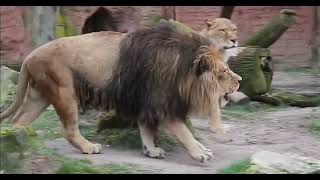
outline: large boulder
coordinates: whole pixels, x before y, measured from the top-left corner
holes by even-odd
[[[311,158],[309,157],[305,157],[294,154],[289,153],[281,154],[273,152],[265,151],[261,151],[252,155],[251,160],[251,165],[247,170],[248,173],[261,174],[320,174],[320,160]]]

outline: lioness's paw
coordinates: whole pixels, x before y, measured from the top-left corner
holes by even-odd
[[[215,133],[220,135],[221,134],[225,134],[226,132],[224,128],[222,127],[216,128],[218,127],[210,127],[210,131],[213,133]]]
[[[165,152],[162,148],[156,147],[153,148],[145,149],[144,148],[143,153],[147,156],[153,158],[159,158],[161,159],[165,157]]]
[[[100,144],[96,143],[97,144],[91,144],[91,143],[88,145],[84,148],[83,148],[82,152],[85,154],[96,154],[101,153],[102,147]]]

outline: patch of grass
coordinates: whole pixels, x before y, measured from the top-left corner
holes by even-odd
[[[126,129],[109,129],[105,131],[104,132],[105,138],[106,136],[105,142],[115,147],[124,148],[137,149],[142,147],[142,141],[141,143],[140,133],[138,129],[136,128],[130,128]]]
[[[59,161],[62,162],[62,166],[58,170],[57,174],[129,174],[136,173],[133,167],[132,167],[128,165],[124,165],[114,164],[102,166],[93,165],[88,161],[69,159],[63,158],[65,159]]]
[[[314,131],[319,131],[320,133],[320,117],[313,117],[311,120],[311,122],[310,129]]]
[[[23,156],[19,156],[15,158],[15,162],[7,161],[3,161],[3,157],[7,159],[11,157],[11,151],[6,153],[6,156],[1,156],[1,163],[5,168],[5,173],[23,173],[24,160],[34,155],[35,154],[48,157],[59,164],[59,168],[57,170],[56,174],[113,174],[126,173],[124,174],[133,173],[137,173],[137,170],[132,166],[124,164],[97,165],[93,165],[89,160],[85,159],[75,159],[63,156],[63,155],[58,153],[53,150],[46,147],[42,141],[42,140],[36,137],[28,138],[28,145],[27,149],[23,149]],[[21,146],[17,143],[13,144],[11,143],[10,146],[19,147]],[[12,155],[18,154],[14,152]],[[2,141],[1,143],[6,143]]]
[[[248,158],[249,159],[245,159],[238,161],[231,165],[225,168],[218,170],[218,174],[242,174],[246,173],[246,171],[250,166],[250,159]]]
[[[125,149],[138,149],[142,148],[142,143],[139,130],[138,128],[122,128],[120,129],[107,129],[99,133],[100,141],[102,140],[105,143],[109,144],[114,147],[116,148]],[[160,130],[156,135],[155,144],[160,147],[167,151],[172,151],[179,143],[179,141],[175,138],[168,135]]]
[[[305,67],[296,68],[290,67],[292,68],[284,68],[280,70],[286,72],[289,74],[299,74],[314,75],[320,75],[320,69],[317,69]]]
[[[137,170],[132,165],[122,164],[98,165],[92,165],[90,161],[86,159],[75,159],[63,156],[52,149],[47,148],[43,142],[46,138],[51,137],[51,129],[41,137],[37,137],[37,135],[33,129],[29,127],[24,128],[24,131],[13,129],[9,127],[1,130],[1,160],[0,158],[1,165],[4,169],[0,168],[4,173],[24,173],[25,160],[33,156],[44,156],[58,163],[59,165],[56,173],[63,174],[75,173],[80,174],[118,174],[137,173]],[[44,118],[52,117],[52,111],[44,114]],[[34,125],[38,128],[43,128],[42,126],[46,124],[40,124]],[[47,125],[50,129],[51,124]]]
[[[254,117],[260,115],[265,112],[270,112],[285,108],[286,107],[278,106],[277,107],[270,105],[266,104],[257,102],[249,102],[251,103],[240,105],[234,105],[226,106],[226,107],[222,109],[222,115],[227,116],[240,117],[245,119],[250,117]]]
[[[40,142],[36,142],[37,144],[38,153],[39,152],[44,155],[48,156],[60,163],[61,165],[57,172],[57,174],[122,174],[137,173],[137,169],[132,166],[124,164],[120,164],[100,165],[92,165],[92,163],[87,159],[75,159],[67,157],[64,156],[46,147]]]
[[[44,112],[31,124],[32,128],[33,128],[39,132],[41,138],[45,139],[49,139],[49,140],[63,137],[61,130],[61,123],[54,109],[49,109]]]

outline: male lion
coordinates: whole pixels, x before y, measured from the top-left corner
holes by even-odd
[[[231,93],[235,91],[240,87],[238,81],[242,78],[231,71],[223,61],[220,55],[219,50],[206,39],[194,32],[191,36],[172,30],[171,26],[164,25],[154,28],[137,31],[129,35],[122,40],[119,58],[110,86],[114,99],[113,101],[117,114],[125,120],[137,122],[140,131],[143,144],[143,152],[148,156],[162,158],[165,152],[160,148],[155,146],[154,139],[157,129],[160,125],[166,128],[174,134],[187,149],[191,157],[202,162],[205,161],[212,156],[211,151],[196,140],[186,126],[185,122],[187,114],[206,114],[210,113],[218,120],[220,116],[219,97],[227,93]]]
[[[1,121],[15,113],[13,120],[13,127],[25,126],[33,121],[52,103],[63,124],[63,134],[68,141],[84,153],[98,153],[102,150],[100,145],[91,143],[82,136],[78,128],[78,105],[90,104],[94,107],[109,110],[115,108],[119,115],[128,120],[137,121],[144,146],[144,151],[147,156],[161,158],[164,154],[163,150],[155,147],[152,140],[158,124],[163,124],[173,131],[187,148],[193,158],[203,161],[207,160],[211,155],[210,151],[193,138],[191,133],[187,130],[183,122],[187,113],[198,112],[203,113],[214,112],[216,119],[220,118],[220,112],[217,98],[223,94],[235,92],[240,87],[238,82],[241,78],[230,70],[222,61],[216,48],[201,36],[195,34],[191,37],[185,36],[167,27],[158,27],[147,30],[140,30],[131,34],[124,34],[113,32],[100,32],[58,39],[41,46],[28,55],[21,68],[15,101],[8,109],[1,113]]]

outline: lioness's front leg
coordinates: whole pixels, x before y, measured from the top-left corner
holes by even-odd
[[[206,148],[200,142],[195,139],[190,131],[182,120],[178,119],[173,121],[167,122],[165,124],[166,128],[167,128],[174,134],[175,134],[182,144],[185,146],[189,153],[191,157],[201,162],[205,162],[213,156],[211,150]]]
[[[162,149],[158,147],[155,147],[154,140],[155,135],[156,133],[156,129],[152,129],[138,122],[138,125],[141,137],[143,149],[143,152],[146,156],[154,158],[164,158],[165,154],[165,151]]]
[[[219,103],[219,101],[216,101],[211,107],[209,114],[209,124],[211,132],[218,133],[216,134],[221,134],[225,133],[221,119],[221,113]]]

